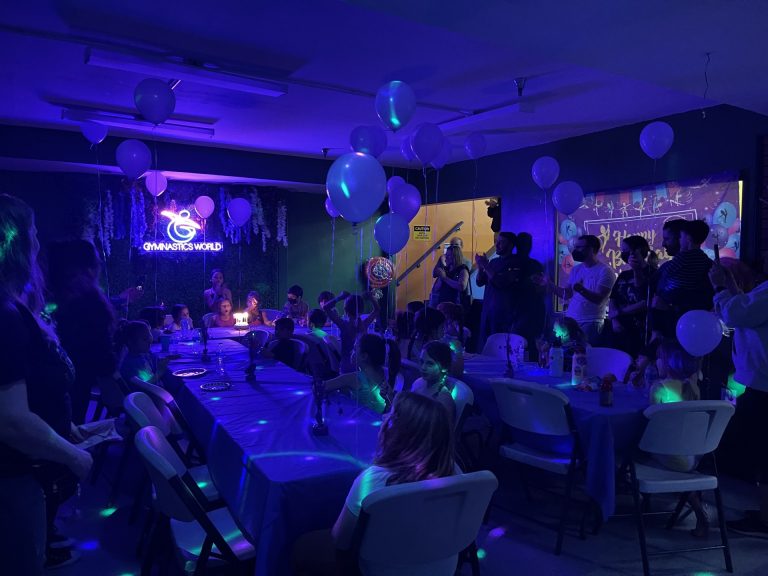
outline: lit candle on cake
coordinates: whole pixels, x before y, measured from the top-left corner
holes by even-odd
[[[233,315],[236,321],[235,328],[244,328],[248,326],[248,314],[246,311],[241,313],[234,313]]]

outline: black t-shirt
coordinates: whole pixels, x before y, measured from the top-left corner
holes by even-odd
[[[25,380],[29,409],[45,421],[57,433],[65,437],[69,435],[71,420],[71,409],[69,390],[74,379],[74,368],[66,354],[56,341],[44,332],[26,307],[9,299],[0,297],[0,374],[0,389],[20,380]],[[10,446],[0,443],[0,478],[22,475],[31,472],[32,461]]]
[[[610,300],[622,308],[641,302],[647,302],[651,300],[653,293],[651,289],[651,295],[649,298],[650,282],[649,277],[645,285],[640,286],[636,286],[635,281],[635,274],[633,270],[625,270],[619,274],[611,292]],[[624,328],[630,330],[645,330],[646,313],[644,310],[633,314],[625,314],[617,318]]]

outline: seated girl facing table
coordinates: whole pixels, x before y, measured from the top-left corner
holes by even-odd
[[[452,394],[456,380],[449,376],[453,355],[448,344],[438,341],[433,341],[428,343],[422,348],[420,356],[420,369],[421,377],[414,381],[411,387],[412,392],[428,396],[436,400],[445,407],[453,423],[455,419],[456,406]]]
[[[379,433],[377,450],[373,465],[362,472],[355,480],[347,496],[345,504],[332,530],[333,539],[338,550],[343,551],[351,547],[352,539],[361,511],[362,501],[369,495],[389,486],[455,475],[457,470],[454,460],[453,423],[438,402],[425,396],[406,392],[398,395],[391,413],[384,418]],[[428,565],[419,565],[422,574],[454,573],[458,559],[455,555],[448,558],[436,560]],[[362,573],[401,573],[396,566],[361,566]]]
[[[175,304],[171,310],[171,314],[172,322],[164,328],[168,331],[175,332],[181,331],[183,328],[190,331],[193,327],[193,324],[188,307],[184,304]]]
[[[232,312],[233,308],[231,300],[226,298],[223,298],[218,301],[218,308],[217,312],[214,316],[209,318],[208,327],[234,327],[236,323],[236,320]]]
[[[137,377],[143,381],[151,383],[158,383],[166,371],[168,363],[168,358],[159,359],[151,353],[152,333],[149,326],[146,322],[140,320],[126,322],[119,328],[116,334],[117,343],[125,347],[126,351],[120,363],[119,371],[124,380],[130,383],[133,377]]]
[[[434,308],[428,307],[416,313],[414,320],[414,330],[410,337],[408,348],[407,356],[409,360],[415,360],[419,358],[422,347],[428,342],[435,340],[441,340],[445,337],[446,319],[443,313]]]
[[[341,342],[341,355],[340,372],[345,373],[353,372],[355,368],[351,355],[356,341],[359,336],[366,333],[369,327],[375,320],[378,315],[379,309],[378,302],[367,292],[364,297],[353,295],[346,291],[342,291],[337,297],[327,302],[323,308],[332,322],[339,328],[339,334]],[[365,318],[361,317],[364,307],[364,298],[369,300],[373,306],[373,311]],[[345,315],[343,318],[336,312],[336,304],[343,299]]]
[[[139,320],[143,321],[148,324],[152,332],[153,340],[157,343],[164,330],[165,316],[165,309],[161,306],[151,306],[143,308],[139,311]]]
[[[246,307],[245,311],[248,315],[248,324],[251,326],[272,326],[273,324],[266,316],[260,307],[261,298],[258,292],[253,291],[248,293],[246,303]]]
[[[354,347],[352,359],[352,364],[357,367],[356,372],[347,373],[325,382],[326,390],[350,389],[359,405],[364,406],[381,414],[387,411],[391,405],[396,377],[400,367],[400,353],[396,343],[390,339],[386,341],[377,334],[362,334],[357,340]],[[384,365],[387,359],[387,351],[389,360],[386,369]]]
[[[215,313],[218,311],[217,301],[224,298],[232,301],[232,293],[225,283],[223,273],[221,269],[213,269],[211,275],[211,288],[204,291],[204,300],[206,309],[210,312]]]

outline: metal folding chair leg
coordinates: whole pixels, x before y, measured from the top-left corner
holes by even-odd
[[[644,576],[649,576],[650,574],[645,528],[643,522],[643,511],[639,489],[636,478],[635,478],[633,473],[633,498],[639,539]]]
[[[728,539],[721,493],[719,487],[714,490],[715,496],[719,526],[723,548],[724,557],[727,571],[733,573],[733,567],[731,555],[730,546]]]

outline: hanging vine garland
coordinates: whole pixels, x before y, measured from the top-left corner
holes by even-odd
[[[146,217],[146,210],[144,197],[141,191],[134,186],[130,190],[131,198],[131,245],[134,247],[139,247],[143,244],[145,235],[148,228]]]
[[[266,225],[263,206],[262,202],[257,190],[251,191],[252,221],[252,229],[255,235],[257,236],[261,235],[262,243],[262,251],[266,253],[267,245],[267,240],[271,238],[271,233]]]
[[[106,193],[102,217],[103,227],[101,236],[102,246],[107,257],[111,256],[111,243],[115,236],[114,223],[114,208],[111,190],[107,189]]]
[[[288,247],[287,230],[286,228],[287,224],[287,207],[284,202],[280,201],[278,204],[277,217],[277,239],[278,243],[282,243],[284,247]]]

